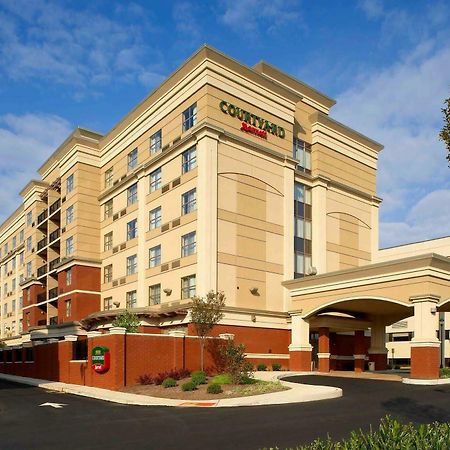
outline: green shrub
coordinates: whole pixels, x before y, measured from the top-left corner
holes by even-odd
[[[267,368],[266,364],[260,363],[262,364],[258,364],[257,367],[257,371],[266,371]]]
[[[201,371],[195,371],[197,372],[193,372],[191,376],[191,381],[197,385],[204,384],[208,383],[207,382],[207,377],[205,372]]]
[[[254,384],[258,382],[259,381],[249,376],[242,376],[239,381],[239,384],[247,385],[250,384]]]
[[[162,382],[162,386],[165,388],[169,388],[177,386],[176,385],[176,380],[175,380],[172,378],[167,378]]]
[[[365,449],[369,450],[388,449],[402,450],[419,449],[446,449],[450,448],[450,423],[435,422],[430,424],[423,424],[416,426],[411,423],[405,425],[394,419],[389,416],[387,416],[381,420],[380,427],[376,430],[370,428],[369,432],[364,432],[360,430],[352,432],[349,438],[339,442],[333,442],[329,437],[325,440],[317,439],[310,444],[305,446],[297,446],[295,450],[348,450]]]
[[[195,384],[192,380],[181,385],[182,392],[183,391],[193,391],[197,389],[197,384]]]
[[[139,318],[136,314],[126,310],[115,318],[112,322],[112,327],[121,327],[126,328],[126,333],[136,333],[140,324]]]
[[[272,366],[272,370],[276,371],[274,372],[279,372],[281,369],[281,364],[275,363],[273,363]]]
[[[212,394],[218,394],[223,392],[223,390],[220,384],[215,383],[211,383],[207,388],[207,393]]]
[[[440,369],[440,377],[443,378],[450,378],[450,369],[449,367],[445,367]]]
[[[232,378],[230,374],[220,374],[218,375],[217,375],[212,379],[212,383],[215,384],[223,385],[232,384]]]
[[[245,353],[245,346],[242,344],[235,344],[234,340],[228,340],[225,342],[221,343],[217,350],[219,355],[217,362],[218,367],[221,367],[223,372],[229,373],[232,379],[233,383],[237,384],[240,383],[241,378],[245,376],[249,377],[252,373],[252,365],[246,360]]]

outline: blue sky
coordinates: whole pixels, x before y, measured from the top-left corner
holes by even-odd
[[[8,216],[19,204],[18,193],[40,165],[77,125],[103,132],[108,130],[201,45],[207,43],[250,66],[263,59],[319,89],[337,100],[331,116],[384,144],[385,148],[379,158],[378,193],[384,200],[380,213],[380,243],[385,246],[450,234],[450,169],[446,165],[444,145],[436,138],[442,122],[440,109],[444,98],[450,95],[450,6],[446,1],[319,0],[173,1],[139,1],[129,2],[95,1],[0,0],[0,221]]]

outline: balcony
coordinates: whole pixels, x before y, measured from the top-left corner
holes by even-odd
[[[43,302],[47,300],[46,293],[41,293],[37,295],[37,303],[39,303]]]
[[[53,214],[60,209],[61,202],[59,198],[58,200],[51,205],[49,209],[49,215],[51,215]]]
[[[50,317],[49,320],[49,325],[57,325],[58,323],[58,316],[53,316],[55,317]]]
[[[43,276],[47,273],[47,265],[45,264],[37,269],[37,278],[39,278]]]
[[[49,243],[51,244],[57,239],[60,237],[60,230],[58,229],[49,234]]]
[[[37,250],[38,252],[44,248],[47,244],[47,240],[45,236],[44,238],[39,241],[38,240],[37,246]]]
[[[45,210],[40,214],[38,215],[37,222],[38,226],[48,217],[48,213],[47,210]]]
[[[55,270],[56,265],[60,263],[60,259],[59,257],[55,259],[51,261],[50,260],[49,267],[49,272],[53,272],[51,271]]]
[[[49,290],[48,295],[49,300],[53,299],[57,297],[58,297],[58,288],[56,287]]]

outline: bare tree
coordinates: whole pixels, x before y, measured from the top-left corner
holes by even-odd
[[[206,338],[213,328],[223,317],[223,313],[222,311],[225,305],[225,296],[223,292],[215,292],[211,290],[207,293],[206,297],[201,297],[195,296],[192,298],[191,321],[195,328],[197,334],[200,339],[201,355],[200,354],[201,369],[203,372],[204,366],[204,350]]]

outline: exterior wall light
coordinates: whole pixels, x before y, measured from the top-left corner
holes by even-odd
[[[119,308],[120,304],[120,302],[118,301],[114,301],[113,303],[116,308]]]
[[[170,296],[172,292],[172,289],[168,288],[164,288],[166,289],[163,289],[163,292],[168,296]]]
[[[250,291],[252,294],[253,295],[259,295],[258,288],[259,287],[252,287],[251,286]]]

